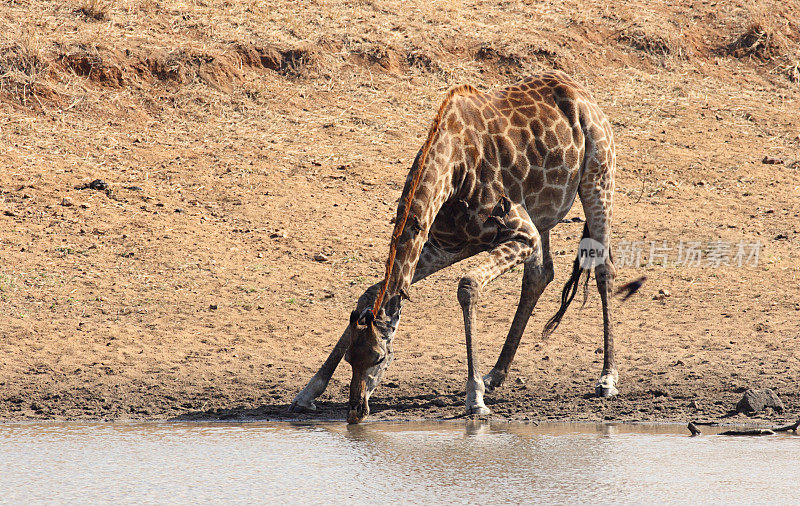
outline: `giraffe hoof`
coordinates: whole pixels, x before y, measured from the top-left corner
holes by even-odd
[[[598,382],[595,388],[595,393],[597,397],[607,398],[615,396],[619,393],[615,385],[617,378],[616,370],[612,373],[603,375]]]
[[[475,406],[468,407],[466,411],[466,415],[472,415],[485,416],[491,414],[491,411],[484,405],[473,405]]]
[[[309,413],[313,412],[317,410],[317,405],[312,402],[308,404],[303,405],[296,401],[294,401],[289,407],[289,413]]]
[[[300,400],[296,398],[291,404],[289,408],[289,412],[294,413],[302,413],[313,412],[317,411],[317,408],[313,401],[306,403],[304,403]]]
[[[609,388],[598,385],[595,392],[597,397],[606,398],[612,397],[618,394],[618,390],[612,386]]]
[[[485,392],[491,392],[495,389],[502,385],[506,375],[494,368],[482,378],[485,388]]]

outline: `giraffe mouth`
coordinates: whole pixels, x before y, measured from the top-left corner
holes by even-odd
[[[361,403],[355,407],[356,408],[351,407],[348,413],[347,422],[349,424],[357,424],[363,421],[367,415],[369,411],[366,403]]]
[[[357,424],[363,421],[369,413],[369,406],[366,397],[362,391],[361,397],[354,401],[352,398],[349,403],[349,407],[347,419],[347,424]]]
[[[354,368],[350,388],[350,394],[348,404],[349,408],[347,420],[348,424],[355,424],[359,423],[369,414],[369,410],[366,392],[366,381],[361,372]]]

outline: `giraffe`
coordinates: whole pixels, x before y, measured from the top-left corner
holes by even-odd
[[[578,195],[586,217],[580,249],[562,293],[560,308],[543,329],[545,337],[557,328],[584,275],[587,284],[592,266],[602,305],[604,353],[603,370],[594,390],[597,396],[609,397],[617,394],[610,304],[615,270],[610,252],[610,232],[616,158],[611,125],[588,91],[562,71],[548,71],[491,92],[482,92],[469,85],[460,85],[447,92],[406,180],[397,211],[384,280],[364,291],[350,317],[350,322],[321,368],[292,402],[291,411],[315,410],[314,400],[323,392],[342,357],[352,366],[347,423],[360,423],[369,413],[368,401],[393,358],[393,339],[410,286],[437,271],[483,251],[489,256],[460,279],[456,294],[463,312],[467,358],[466,413],[488,415],[483,393],[492,391],[504,382],[526,326],[539,297],[555,275],[549,241],[549,231],[564,218]],[[494,367],[481,378],[473,351],[477,299],[484,286],[519,263],[524,265],[519,303],[505,341]],[[586,264],[584,239],[596,244],[599,251],[595,263]]]

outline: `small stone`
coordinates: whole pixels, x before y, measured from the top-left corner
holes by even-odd
[[[6,210],[2,213],[6,216],[11,217],[15,217],[16,215],[13,211],[7,210]]]
[[[60,204],[65,207],[69,207],[73,206],[73,202],[71,198],[67,197],[63,197]]]
[[[103,180],[99,179],[96,179],[89,183],[88,188],[95,190],[102,191],[107,190],[109,187],[108,183]]]
[[[326,262],[330,259],[324,254],[322,253],[318,253],[313,256],[314,260],[318,262]]]
[[[285,231],[281,230],[277,230],[273,232],[272,232],[269,237],[273,239],[283,238],[287,238],[287,234]]]
[[[762,164],[783,164],[784,162],[785,161],[781,159],[767,155],[762,159]]]
[[[671,294],[668,290],[664,289],[659,289],[658,294],[654,296],[653,295],[653,300],[663,300],[671,296]]]
[[[218,305],[216,304],[210,304],[209,307],[210,310],[216,310],[218,309]]]
[[[521,385],[525,385],[526,381],[527,380],[523,377],[517,377],[515,381],[515,383]]]
[[[764,389],[747,389],[742,398],[736,405],[736,411],[739,413],[755,413],[769,407],[778,412],[782,412],[784,408],[783,402],[772,389],[766,388]]]
[[[143,191],[143,188],[138,186],[126,186],[125,189],[133,191]]]
[[[177,208],[173,211],[176,213],[183,213],[184,211],[185,210],[181,208]]]

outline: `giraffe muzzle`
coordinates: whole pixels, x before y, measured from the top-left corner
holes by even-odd
[[[349,408],[347,420],[348,424],[356,424],[361,422],[369,413],[368,402],[366,396],[366,383],[361,372],[354,369],[350,387],[350,395],[348,404]]]
[[[351,407],[348,413],[347,422],[349,424],[357,424],[364,420],[364,418],[368,415],[369,411],[367,406],[365,403],[361,403],[355,407]]]

